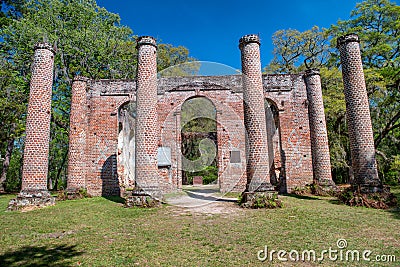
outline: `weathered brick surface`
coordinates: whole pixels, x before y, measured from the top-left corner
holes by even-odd
[[[34,61],[32,67],[32,73],[30,85],[30,93],[27,114],[26,133],[22,180],[22,186],[21,191],[33,191],[38,190],[43,191],[47,191],[48,159],[50,131],[51,105],[51,101],[53,78],[54,51],[50,45],[45,43],[38,43],[35,47]]]
[[[245,189],[247,177],[246,172],[245,135],[242,84],[242,79],[241,75],[213,77],[172,77],[159,79],[157,107],[159,137],[157,145],[171,148],[171,156],[172,164],[170,168],[158,168],[159,175],[158,186],[164,192],[170,192],[182,187],[181,146],[181,133],[180,125],[181,107],[186,100],[195,97],[207,97],[217,108],[217,132],[219,177],[218,181],[222,192],[236,191],[240,192]],[[136,85],[134,81],[120,81],[103,80],[88,82],[88,127],[86,157],[86,173],[88,190],[92,195],[115,194],[126,187],[124,173],[122,164],[118,164],[118,134],[119,130],[117,114],[119,109],[136,96]],[[301,74],[297,75],[264,75],[262,79],[264,94],[264,98],[275,104],[279,112],[279,129],[280,147],[274,153],[274,162],[280,167],[281,177],[281,189],[290,191],[297,186],[303,186],[313,182],[308,116],[306,88]],[[239,151],[241,161],[237,163],[230,163],[230,155],[231,151]]]
[[[277,74],[273,75],[263,75],[264,97],[274,104],[279,112],[280,153],[281,161],[279,188],[280,192],[290,192],[297,187],[302,187],[313,182],[313,176],[309,122],[308,115],[306,86],[303,78],[301,74]]]
[[[155,195],[180,189],[182,185],[181,126],[181,109],[186,100],[196,97],[204,97],[210,100],[216,108],[218,180],[221,192],[237,191],[254,190],[262,183],[269,186],[271,173],[276,177],[280,191],[290,192],[296,187],[312,183],[313,179],[321,184],[331,180],[329,154],[319,75],[313,72],[294,75],[261,75],[258,35],[246,35],[240,41],[243,75],[156,78],[156,42],[151,36],[138,38],[138,75],[136,81],[126,80],[106,80],[94,81],[79,77],[73,84],[72,91],[68,190],[75,190],[84,186],[91,195],[119,195],[127,188],[136,185]],[[54,53],[48,44],[38,44],[35,50],[27,121],[26,142],[23,167],[22,190],[18,198],[9,203],[12,209],[28,205],[46,205],[54,203],[47,191],[48,150]],[[382,187],[377,174],[371,122],[357,35],[350,35],[338,39],[338,45],[341,55],[353,168],[355,173],[354,186],[360,186],[363,191],[379,191]],[[157,150],[159,146],[169,148],[171,152],[171,166],[157,166]],[[134,168],[136,175],[128,175]],[[129,163],[133,159],[135,164]]]
[[[130,101],[122,104],[118,110],[118,122],[119,126],[118,133],[117,165],[117,173],[120,186],[123,192],[126,189],[131,189],[135,187],[135,156],[136,150],[135,146],[136,116],[136,103],[132,94]]]
[[[244,141],[245,137],[245,133],[243,121],[243,102],[241,94],[233,93],[229,88],[223,88],[218,84],[214,84],[207,82],[211,79],[218,81],[215,77],[192,77],[183,79],[183,83],[177,86],[174,82],[176,78],[164,78],[159,80],[159,84],[163,84],[163,89],[160,93],[158,103],[158,109],[159,127],[161,131],[161,135],[160,146],[171,147],[171,156],[172,160],[171,173],[172,178],[170,183],[164,186],[164,191],[174,190],[181,187],[182,183],[181,178],[182,167],[181,150],[181,131],[180,127],[181,115],[181,108],[186,100],[196,97],[205,97],[211,101],[217,109],[217,152],[219,172],[219,177],[218,181],[222,192],[237,191],[243,191],[246,183],[245,166],[246,166]],[[240,151],[241,155],[241,162],[237,163],[230,163],[230,151]],[[230,77],[227,76],[223,77],[219,77],[219,82],[229,86],[229,80],[234,80],[230,85],[234,85],[239,76]]]
[[[68,172],[67,189],[71,192],[75,192],[81,188],[86,188],[86,153],[85,155],[86,147],[86,139],[88,122],[87,115],[87,91],[86,93],[88,78],[77,76],[74,80],[72,85],[71,94],[70,127],[69,137]]]
[[[315,182],[321,185],[329,185],[333,184],[331,172],[330,155],[329,150],[328,139],[325,116],[324,109],[320,75],[318,70],[307,70],[304,76],[307,88],[307,92],[309,116],[310,133],[311,141],[312,159],[314,179]]]
[[[113,82],[107,81],[93,81],[88,84],[88,128],[88,133],[86,136],[86,185],[88,192],[93,195],[118,195],[121,193],[120,182],[117,172],[117,156],[118,134],[118,108],[129,100],[129,94],[123,89],[129,86],[133,89],[132,82],[127,82],[119,81]]]
[[[352,164],[354,175],[353,186],[360,187],[362,191],[382,191],[382,185],[378,175],[375,155],[375,151],[372,127],[369,105],[364,76],[358,36],[354,34],[338,37],[338,48],[340,52],[344,85],[344,89],[346,105],[346,111],[349,136]]]
[[[157,197],[160,195],[157,161],[157,154],[159,135],[157,112],[157,63],[156,42],[153,37],[143,36],[138,39],[138,51],[137,88],[136,101],[137,105],[136,130],[136,186]]]
[[[30,86],[30,93],[28,105],[26,127],[26,134],[24,154],[21,191],[17,197],[9,202],[8,210],[17,210],[26,208],[43,206],[54,205],[55,201],[48,191],[47,186],[48,163],[51,111],[51,102],[53,79],[54,56],[55,52],[49,44],[45,43],[37,43],[35,49]]]
[[[251,192],[259,190],[260,186],[264,185],[268,186],[270,184],[269,163],[267,141],[267,133],[265,117],[263,91],[262,77],[260,57],[260,43],[258,35],[246,35],[241,38],[239,42],[239,47],[241,51],[241,56],[243,79],[244,122],[246,130],[246,150],[247,166],[246,170],[248,179],[247,190]]]
[[[303,74],[289,75],[261,75],[258,41],[251,36],[243,43],[244,66],[243,71],[245,75],[178,77],[168,77],[156,79],[155,70],[156,48],[152,38],[145,38],[139,46],[139,69],[137,81],[125,80],[113,80],[87,81],[87,127],[85,160],[86,185],[88,192],[94,195],[108,195],[119,194],[127,187],[132,187],[132,177],[126,177],[125,166],[121,158],[121,131],[124,127],[123,117],[119,113],[128,102],[136,103],[136,116],[131,117],[136,125],[136,149],[136,161],[134,182],[144,185],[150,191],[158,190],[164,193],[182,188],[181,122],[181,106],[189,99],[197,97],[207,97],[217,109],[217,143],[218,181],[221,192],[244,191],[248,180],[246,170],[247,162],[246,157],[250,157],[253,162],[250,166],[251,174],[262,173],[263,181],[269,183],[269,166],[277,174],[279,190],[291,192],[295,187],[304,186],[313,182],[313,173],[310,132],[317,136],[324,131],[324,123],[319,123],[322,102],[322,98],[313,101],[314,107],[309,107],[305,79]],[[272,141],[272,150],[268,143],[265,109],[264,105],[267,100],[274,108],[277,124]],[[157,167],[157,150],[159,146],[171,148],[171,166]],[[252,153],[246,154],[245,141],[250,132],[253,148]],[[309,83],[309,91],[318,90],[318,82],[311,75]],[[240,155],[240,162],[231,162],[231,152]],[[326,175],[328,169],[325,161],[321,160],[323,171],[321,175]],[[316,125],[309,121],[309,108],[314,115],[310,117],[316,121]],[[249,115],[252,119],[248,120],[244,117]],[[322,128],[311,129],[314,125]],[[248,110],[246,115],[244,102]],[[245,121],[248,125],[248,131],[245,127]],[[275,122],[268,121],[269,126]],[[316,143],[322,143],[320,138]]]

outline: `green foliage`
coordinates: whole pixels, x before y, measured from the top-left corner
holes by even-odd
[[[65,200],[80,199],[85,198],[89,198],[93,197],[89,194],[88,193],[86,188],[79,188],[76,192],[72,193],[72,194],[65,190],[62,190],[58,191],[57,196],[57,200],[63,201]]]
[[[246,208],[261,209],[265,209],[263,208],[269,209],[282,208],[283,204],[281,200],[277,198],[279,197],[277,193],[269,193],[265,192],[261,193],[259,192],[255,192],[254,195],[249,196],[249,194],[247,197],[243,196],[240,198],[240,202],[239,203],[242,207]]]
[[[195,59],[189,56],[189,50],[182,46],[174,47],[169,44],[158,44],[157,64],[157,68],[160,75],[164,77],[179,76],[183,76],[194,75],[198,70],[200,66],[198,62],[194,61]]]
[[[389,185],[396,185],[400,183],[400,155],[395,155],[389,162],[389,169],[385,174],[384,178],[384,182]]]
[[[211,101],[204,97],[196,97],[188,100],[182,105],[181,114],[181,126],[182,132],[216,132],[217,128],[216,119],[216,109]]]
[[[203,170],[195,172],[187,172],[188,184],[192,184],[193,182],[193,177],[198,176],[202,176],[203,178],[203,184],[210,184],[218,180],[218,170],[217,166],[213,164],[214,165],[209,166],[206,166]]]
[[[370,100],[370,106],[380,175],[385,182],[394,184],[396,175],[391,169],[391,159],[400,155],[400,42],[400,6],[388,0],[366,0],[357,4],[349,20],[341,21],[327,29],[320,29],[316,26],[309,30],[302,32],[293,29],[277,31],[273,36],[274,50],[274,59],[264,70],[271,72],[296,72],[301,71],[308,67],[316,67],[320,68],[330,148],[332,168],[335,182],[340,183],[348,183],[349,175],[350,157],[349,144],[345,114],[345,105],[341,75],[339,67],[340,63],[336,42],[339,36],[349,33],[355,33],[359,35],[361,42],[362,58],[368,95]]]
[[[189,160],[188,164],[183,164],[183,181],[187,184],[191,184],[194,176],[202,176],[204,184],[212,183],[218,179],[218,170],[216,157],[209,159],[210,156],[213,156],[213,152],[216,151],[217,138],[216,133],[217,129],[216,116],[216,109],[211,101],[204,97],[198,97],[187,100],[182,106],[181,119],[182,143],[182,153],[185,158]]]
[[[5,183],[5,189],[9,192],[15,192],[19,191],[21,185],[22,173],[22,164],[21,166],[22,160],[22,156],[23,156],[20,150],[16,149],[12,155],[10,164],[10,168],[8,170],[7,175],[7,179]]]
[[[379,192],[367,194],[356,191],[355,192],[352,188],[348,188],[343,191],[338,193],[337,197],[341,203],[351,206],[355,206],[371,208],[380,209],[386,209],[390,208],[397,207],[397,199],[395,195],[387,190],[382,191],[384,192]]]
[[[314,68],[322,66],[329,56],[328,50],[329,46],[329,42],[326,35],[326,31],[324,29],[320,30],[318,26],[314,26],[312,29],[302,32],[292,29],[276,31],[272,37],[274,48],[274,52],[273,50],[274,57],[270,64],[263,69],[267,72],[278,73],[289,73],[304,69],[305,67]]]
[[[52,109],[49,173],[49,177],[56,187],[65,186],[68,138],[71,85],[74,76],[78,74],[94,79],[108,78],[119,79],[134,79],[136,72],[136,55],[135,36],[129,27],[121,25],[119,15],[110,12],[98,6],[95,0],[84,0],[80,1],[66,0],[7,0],[8,10],[0,13],[1,24],[0,35],[2,39],[0,46],[0,153],[4,155],[6,144],[13,137],[17,143],[23,143],[25,128],[26,110],[29,92],[30,69],[32,61],[34,43],[46,41],[56,48]],[[168,44],[160,44],[158,49],[159,57],[159,70],[166,68],[173,64],[178,64],[191,60],[185,47],[174,47]],[[22,162],[11,161],[10,169],[19,169]],[[23,152],[23,145],[14,147],[19,153]],[[7,179],[19,179],[10,174]]]

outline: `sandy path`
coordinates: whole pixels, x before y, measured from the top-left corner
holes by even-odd
[[[191,186],[185,186],[182,191],[182,194],[177,195],[165,198],[167,203],[175,207],[179,210],[183,212],[201,213],[208,214],[226,214],[234,212],[240,212],[241,208],[237,204],[237,198],[229,198],[222,195],[219,191],[218,185],[206,185],[202,186],[195,187]]]

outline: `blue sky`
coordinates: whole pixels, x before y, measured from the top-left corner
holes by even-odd
[[[120,15],[122,24],[131,27],[136,35],[151,35],[165,43],[169,43],[175,46],[182,45],[189,49],[190,55],[201,61],[212,61],[228,65],[236,69],[240,69],[240,52],[238,48],[238,40],[242,35],[254,33],[260,34],[261,42],[261,58],[262,66],[267,65],[272,58],[273,47],[271,38],[274,32],[280,29],[296,29],[302,31],[309,29],[313,26],[326,27],[336,23],[339,19],[346,20],[350,17],[350,12],[360,0],[281,0],[263,1],[239,0],[223,1],[213,0],[193,1],[189,0],[183,1],[147,0],[135,1],[97,0],[98,5],[104,7],[109,11]]]

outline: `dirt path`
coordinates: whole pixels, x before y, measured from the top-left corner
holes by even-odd
[[[192,186],[186,186],[182,189],[182,193],[178,195],[171,196],[166,198],[166,202],[176,208],[178,211],[186,213],[189,212],[193,213],[214,214],[228,214],[241,211],[241,208],[237,204],[237,198],[230,198],[226,197],[222,194],[219,191],[218,185],[205,185],[203,186],[194,187]]]

